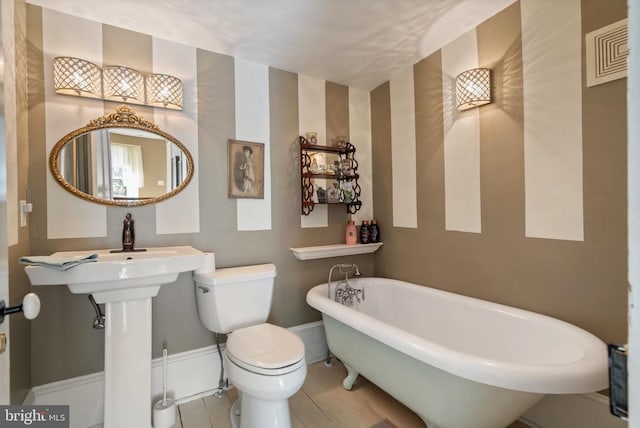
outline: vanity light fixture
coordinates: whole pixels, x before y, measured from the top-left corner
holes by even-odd
[[[456,78],[456,91],[457,107],[459,111],[467,110],[472,108],[491,103],[491,70],[486,68],[475,68],[460,73]]]
[[[162,74],[146,74],[125,66],[111,65],[106,66],[102,69],[95,64],[77,57],[55,57],[53,62],[54,78],[55,93],[88,97],[113,101],[179,110],[183,110],[183,85],[181,80],[173,76]]]
[[[61,94],[81,96],[95,98],[102,98],[102,72],[99,66],[91,62],[73,57],[55,57],[53,62],[54,80],[54,88],[57,94]]]
[[[170,109],[182,110],[183,104],[183,86],[181,80],[173,76],[162,74],[150,74],[145,77],[146,87],[146,104],[152,106],[162,107]]]
[[[136,70],[122,66],[105,66],[103,71],[104,99],[109,100],[134,104],[145,104],[144,89],[144,79],[142,74]]]

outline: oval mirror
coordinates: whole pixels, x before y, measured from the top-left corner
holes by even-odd
[[[54,177],[66,190],[86,200],[107,205],[130,206],[144,205],[161,201],[173,196],[186,187],[193,175],[193,160],[187,148],[171,135],[161,130],[154,124],[139,117],[126,104],[117,107],[115,112],[93,120],[86,126],[70,132],[57,142],[50,153],[49,166]]]

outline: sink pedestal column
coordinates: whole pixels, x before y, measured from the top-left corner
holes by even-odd
[[[139,299],[115,302],[106,302],[105,307],[106,326],[105,331],[105,371],[104,428],[151,428],[151,342],[152,320],[152,301],[151,296]]]

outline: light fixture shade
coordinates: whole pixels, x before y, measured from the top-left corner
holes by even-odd
[[[171,109],[182,110],[183,104],[183,88],[181,80],[173,76],[162,74],[151,74],[146,76],[146,104],[154,106],[167,108]]]
[[[491,103],[491,70],[486,68],[476,68],[460,73],[456,78],[456,90],[457,108],[461,111]]]
[[[88,61],[72,57],[55,57],[53,62],[54,80],[54,88],[57,93],[61,94],[82,96],[94,98],[102,98],[102,73],[100,68],[95,64]]]
[[[122,66],[105,66],[103,70],[104,92],[104,99],[135,104],[144,104],[144,80],[141,73],[133,69]]]

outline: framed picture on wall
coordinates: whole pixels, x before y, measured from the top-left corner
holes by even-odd
[[[228,198],[245,198],[264,199],[264,143],[251,142],[229,139],[228,144]]]

